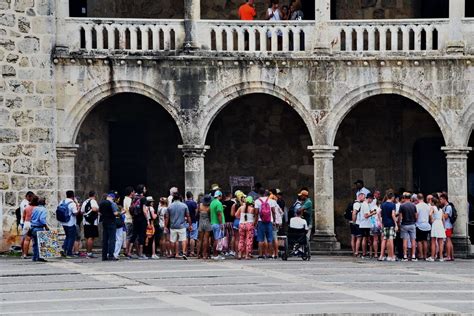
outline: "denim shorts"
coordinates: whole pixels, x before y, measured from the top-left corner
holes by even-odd
[[[260,221],[257,226],[257,238],[259,242],[265,242],[265,240],[270,243],[273,242],[273,225],[270,221],[270,223],[264,223]]]
[[[233,229],[235,230],[239,230],[240,219],[235,219],[233,223]]]
[[[194,223],[192,223],[192,231],[190,231],[188,230],[189,224],[187,223],[186,222],[185,227],[187,230],[187,238],[195,240],[199,239],[198,238],[198,231],[197,226],[198,228],[198,223],[196,222]]]
[[[413,223],[412,225],[401,225],[401,238],[404,239],[412,239],[410,240],[416,239],[416,227]]]
[[[219,240],[223,238],[224,236],[223,228],[222,230],[220,224],[213,224],[212,227],[213,237],[215,240]]]

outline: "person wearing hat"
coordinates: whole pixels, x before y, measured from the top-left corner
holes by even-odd
[[[237,190],[234,195],[235,195],[235,200],[234,198],[235,203],[232,206],[231,210],[231,214],[234,218],[233,225],[233,248],[235,253],[239,253],[239,231],[240,217],[237,217],[236,214],[241,205],[245,203],[246,196],[245,195],[241,190]]]
[[[220,239],[224,238],[224,234],[223,230],[225,221],[225,216],[223,210],[224,210],[223,205],[221,201],[223,197],[222,191],[218,190],[214,193],[214,198],[210,205],[210,221],[213,233],[214,244],[213,245],[213,255],[212,259],[217,260],[223,260],[225,257],[218,255],[217,245]]]
[[[211,189],[209,194],[210,194],[211,197],[214,197],[215,192],[219,190],[219,191],[221,190],[219,185],[216,183],[215,183],[211,185]]]
[[[308,226],[308,230],[307,237],[309,241],[311,238],[311,233],[313,225],[314,219],[314,215],[313,204],[310,198],[309,197],[309,193],[307,189],[308,188],[304,188],[299,192],[298,196],[300,201],[301,201],[301,205],[300,210],[302,211],[303,217],[307,222]]]
[[[237,258],[239,259],[244,258],[249,261],[252,250],[254,234],[257,217],[256,215],[256,211],[254,207],[253,198],[249,196],[245,198],[245,202],[239,207],[235,215],[236,218],[239,218],[239,238],[238,254]]]
[[[360,193],[364,193],[366,197],[371,191],[366,188],[365,188],[363,180],[359,180],[361,179],[358,180],[353,183],[356,185],[356,199],[357,199]]]
[[[102,219],[103,232],[102,243],[102,261],[113,260],[117,260],[114,256],[115,245],[116,239],[116,231],[117,227],[115,219],[119,214],[119,209],[114,200],[116,196],[114,192],[107,193],[106,199],[102,201],[99,205],[99,212]]]
[[[170,206],[173,201],[173,196],[179,193],[179,191],[177,187],[171,187],[169,192],[170,192],[168,199],[168,206],[169,204]]]

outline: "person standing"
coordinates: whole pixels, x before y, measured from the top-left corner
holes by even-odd
[[[272,199],[270,199],[270,192],[267,190],[261,189],[260,193],[263,197],[260,198],[255,201],[255,208],[258,215],[257,236],[258,241],[259,245],[259,255],[258,260],[265,259],[265,254],[268,258],[270,249],[273,242],[273,226],[275,215],[275,207],[277,206],[276,202]]]
[[[168,215],[168,199],[165,197],[160,197],[159,205],[157,209],[157,213],[159,217],[159,229],[160,239],[159,243],[160,247],[160,256],[165,257],[171,254],[169,244],[169,228],[166,224],[166,218]]]
[[[130,258],[132,250],[133,244],[131,241],[133,238],[134,233],[133,230],[133,219],[132,215],[130,211],[132,200],[135,194],[134,188],[130,186],[125,188],[125,196],[123,202],[123,210],[125,213],[125,220],[126,240],[125,252],[126,256]]]
[[[19,225],[18,230],[19,232],[23,232],[24,228],[24,212],[25,208],[29,205],[32,199],[35,195],[32,191],[28,191],[25,195],[24,199],[20,202],[19,209],[19,214],[17,214],[18,218],[16,219],[19,221],[18,224]],[[23,242],[22,245],[23,247]]]
[[[247,0],[246,3],[242,4],[239,8],[238,13],[240,20],[254,20],[254,19],[256,16],[256,11],[254,5],[254,0]]]
[[[313,204],[310,198],[309,197],[309,193],[307,189],[308,188],[303,188],[298,195],[302,204],[300,209],[301,209],[303,216],[303,217],[307,222],[308,226],[308,230],[307,235],[308,240],[311,240],[311,233],[313,225],[314,219],[314,213]]]
[[[73,254],[73,248],[76,237],[76,216],[78,213],[77,202],[75,199],[74,191],[70,190],[66,192],[66,199],[62,201],[59,207],[67,208],[69,219],[67,222],[60,222],[63,227],[65,234],[65,239],[63,245],[63,251],[62,255],[67,258],[72,258]]]
[[[430,213],[431,209],[429,205],[424,202],[424,197],[422,193],[417,193],[417,199],[418,203],[416,204],[417,214],[418,214],[416,224],[416,237],[418,249],[418,258],[422,260],[426,260],[428,256],[428,236],[431,230],[430,219]]]
[[[371,193],[371,191],[367,189],[364,185],[364,184],[363,180],[360,180],[360,179],[353,183],[356,185],[356,200],[361,192],[362,193],[366,196],[370,193]]]
[[[187,218],[188,230],[192,231],[193,228],[191,219],[188,208],[186,204],[182,202],[182,198],[178,194],[173,197],[173,202],[168,208],[168,215],[165,219],[169,220],[170,233],[170,237],[171,249],[175,252],[168,258],[176,258],[179,254],[179,242],[181,242],[182,252],[182,259],[187,260],[186,252],[187,248],[186,228],[185,224]]]
[[[367,242],[370,237],[371,223],[370,217],[376,214],[376,212],[374,212],[370,209],[370,205],[373,199],[373,196],[370,192],[360,205],[360,209],[357,215],[356,223],[359,227],[360,232],[360,236],[358,236],[356,243],[356,252],[356,257],[361,246],[362,249],[362,254],[361,258],[366,258],[367,254]],[[363,193],[360,194],[362,197]]]
[[[430,196],[430,218],[432,223],[431,234],[431,256],[426,260],[430,262],[435,262],[437,256],[437,252],[439,255],[439,261],[443,263],[444,240],[446,239],[445,220],[443,212],[441,208],[440,201],[436,197]]]
[[[398,230],[396,211],[396,206],[394,202],[394,192],[387,192],[387,199],[381,206],[381,212],[378,216],[382,224],[382,233],[383,237],[381,246],[380,257],[377,259],[380,261],[384,260],[385,250],[387,247],[387,261],[396,261],[394,250],[394,239],[395,235]]]
[[[446,261],[454,261],[454,250],[452,242],[453,228],[452,218],[453,216],[453,210],[452,205],[449,201],[447,193],[441,193],[439,199],[443,209],[444,217],[444,222],[446,233]]]
[[[255,212],[253,198],[249,195],[245,200],[245,201],[238,209],[234,217],[241,219],[239,221],[239,236],[238,259],[244,258],[249,261],[252,250],[254,234],[255,227],[257,218]]]
[[[290,6],[291,17],[290,15],[290,20],[303,20],[304,16],[302,9],[302,7],[301,0],[293,0]]]
[[[45,207],[46,203],[45,199],[36,197],[37,201],[37,206],[33,208],[31,219],[31,225],[30,234],[33,241],[33,254],[32,261],[46,262],[46,260],[42,258],[39,258],[39,247],[37,237],[37,232],[40,231],[49,230],[47,223],[47,211]]]
[[[22,220],[23,225],[22,232],[21,247],[22,245],[22,257],[23,259],[27,259],[28,254],[30,246],[30,238],[28,232],[30,230],[31,224],[31,217],[34,207],[36,207],[38,202],[38,197],[35,195],[31,196],[29,196],[29,201],[30,201],[23,211]]]
[[[411,194],[408,192],[403,192],[403,202],[400,207],[399,216],[400,225],[401,229],[401,237],[403,240],[403,257],[402,261],[408,261],[407,253],[408,249],[408,242],[410,239],[412,245],[411,252],[411,261],[418,261],[415,255],[416,247],[416,228],[417,214],[417,210],[415,206],[411,201]]]
[[[221,201],[222,199],[222,192],[218,190],[214,194],[214,198],[210,205],[210,222],[213,234],[213,240],[214,238],[213,247],[213,255],[212,260],[222,260],[226,258],[218,254],[218,248],[217,250],[218,243],[224,236],[223,230],[225,221],[225,216],[223,210],[223,205]]]
[[[147,224],[147,217],[148,213],[146,205],[147,204],[146,197],[146,193],[147,191],[145,185],[139,184],[136,189],[135,197],[134,195],[130,209],[130,213],[132,214],[133,222],[133,235],[130,241],[132,244],[137,242],[136,246],[138,258],[140,260],[145,260],[149,258],[145,255],[144,256],[143,250],[145,243]],[[129,258],[133,258],[130,255]]]
[[[227,237],[228,245],[227,249],[224,250],[231,256],[235,256],[235,253],[233,245],[234,241],[233,226],[235,217],[232,213],[232,208],[235,203],[232,199],[232,193],[226,192],[224,195],[224,199],[222,202],[224,210],[225,223],[224,228],[224,236]]]
[[[106,199],[99,203],[99,212],[102,219],[103,232],[102,243],[102,261],[113,260],[111,261],[119,260],[114,257],[116,234],[117,227],[115,218],[120,215],[118,207],[114,201],[115,197],[115,193],[111,192],[107,194]]]
[[[96,199],[96,194],[94,191],[90,191],[88,195],[88,199],[83,202],[81,208],[81,213],[83,213],[84,223],[84,236],[86,240],[86,254],[88,258],[96,258],[92,251],[93,249],[94,239],[99,237],[99,232],[98,228],[99,222],[99,215],[98,217],[99,206]]]
[[[194,199],[192,192],[188,191],[187,193],[186,191],[186,199],[185,203],[188,207],[189,215],[191,219],[192,226],[192,230],[187,230],[187,236],[189,244],[189,248],[190,256],[195,258],[195,254],[196,242],[198,239],[198,227],[196,215],[197,209],[197,204],[195,200]],[[186,224],[186,229],[190,228]]]

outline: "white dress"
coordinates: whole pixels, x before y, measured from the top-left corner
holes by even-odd
[[[434,210],[433,214],[433,218],[434,220],[432,224],[431,233],[431,237],[434,238],[446,238],[445,227],[444,229],[443,220],[443,212],[442,210],[432,206],[432,210]]]

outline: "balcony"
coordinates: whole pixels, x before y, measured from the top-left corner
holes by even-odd
[[[198,13],[189,14],[185,19],[150,19],[84,18],[58,17],[58,30],[64,30],[57,34],[57,54],[67,54],[93,56],[125,55],[150,56],[172,56],[191,52],[195,55],[233,57],[246,56],[267,57],[271,56],[294,57],[308,57],[314,54],[344,56],[398,56],[402,55],[439,56],[452,52],[460,54],[472,53],[474,42],[474,18],[463,18],[462,10],[450,10],[450,18],[427,19],[331,20],[328,11],[316,10],[316,20],[294,21],[278,21],[202,20]]]

